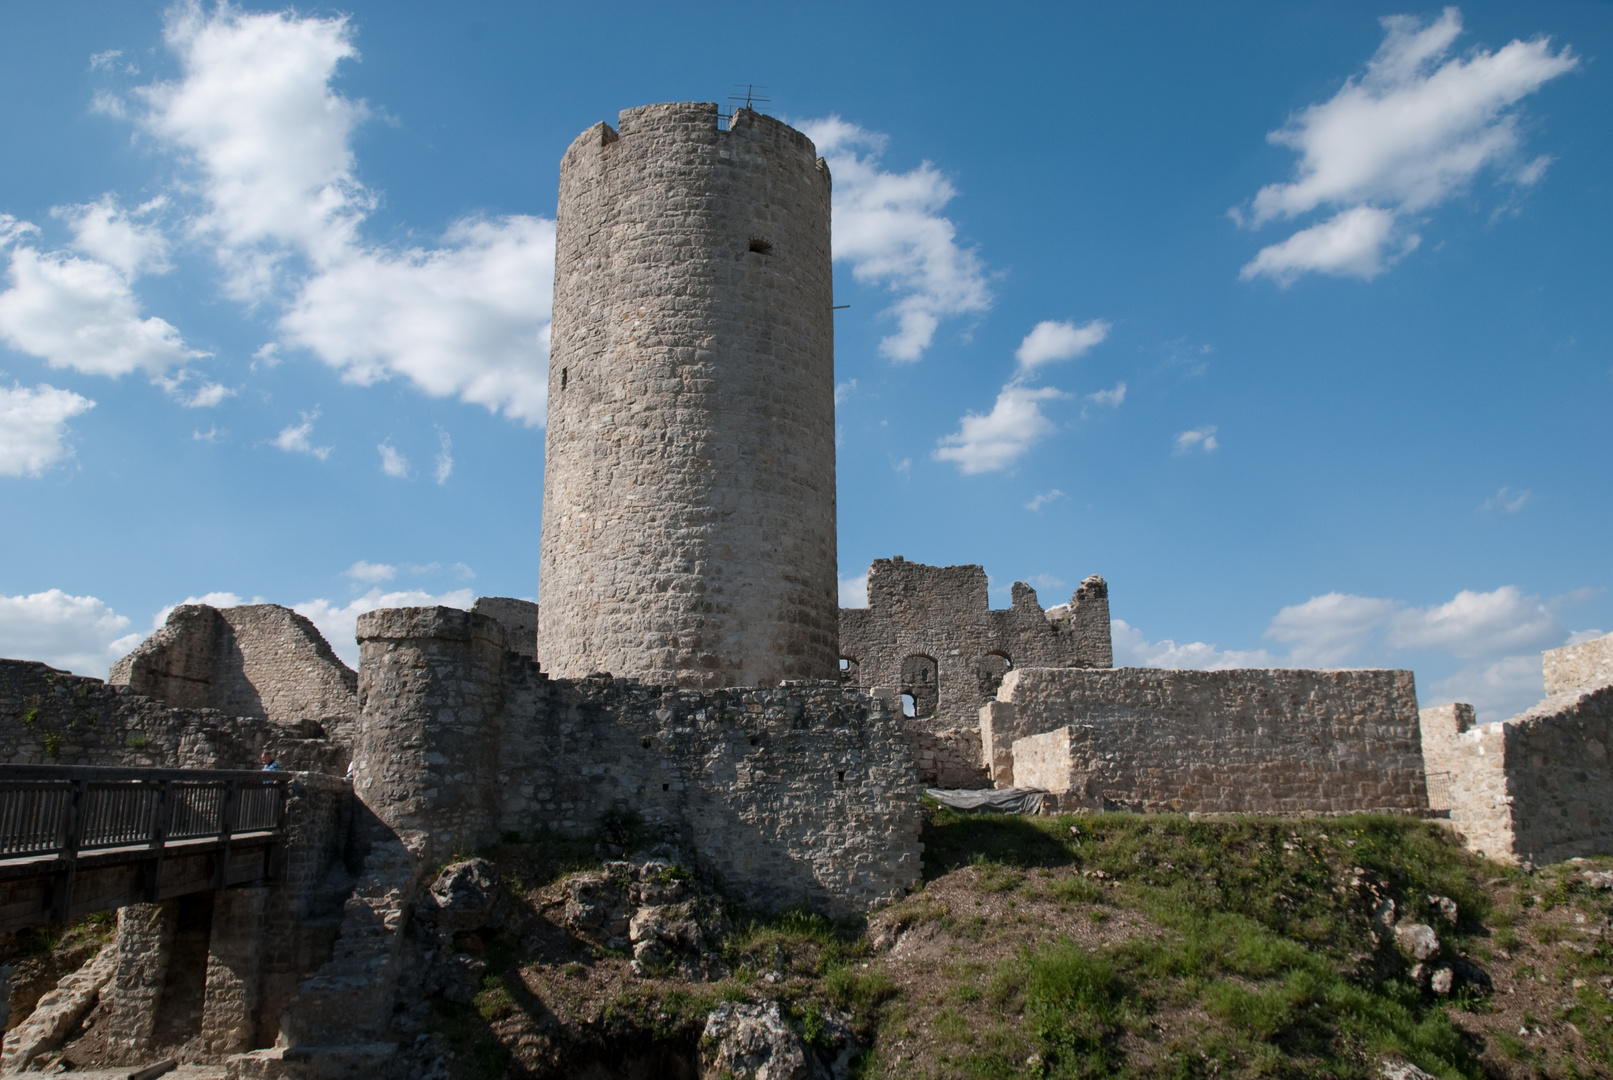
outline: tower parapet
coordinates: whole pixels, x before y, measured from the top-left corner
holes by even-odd
[[[783,679],[833,678],[838,659],[830,196],[830,173],[805,135],[776,120],[742,108],[721,131],[715,104],[675,103],[625,110],[616,130],[599,123],[574,140],[561,165],[540,569],[542,665],[556,677],[582,677],[596,671],[689,687],[772,685]]]

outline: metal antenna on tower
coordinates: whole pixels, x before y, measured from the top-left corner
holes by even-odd
[[[744,93],[728,95],[728,101],[742,102],[745,109],[754,110],[754,105],[770,103],[770,97],[760,96],[759,92],[766,91],[767,87],[757,84],[734,84],[736,89],[743,89]],[[738,107],[730,109],[726,114],[719,113],[723,122],[731,126],[733,116]]]

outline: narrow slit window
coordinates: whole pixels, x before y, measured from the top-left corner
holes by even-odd
[[[753,236],[749,238],[749,251],[765,255],[770,253],[772,249],[772,245],[771,241],[763,237]]]
[[[560,382],[562,391],[566,388],[568,381],[568,369],[564,367],[562,369]]]

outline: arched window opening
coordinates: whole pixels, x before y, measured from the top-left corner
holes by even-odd
[[[1004,677],[1013,665],[1008,653],[998,650],[993,650],[977,658],[972,665],[982,701],[994,699]]]
[[[842,656],[839,660],[839,679],[842,686],[859,686],[859,677],[860,665],[857,660]]]
[[[908,657],[903,661],[901,671],[901,690],[904,695],[910,695],[913,700],[913,712],[909,714],[919,719],[935,715],[938,705],[938,665],[934,658],[926,655],[916,654]]]
[[[916,714],[916,705],[914,695],[904,692],[901,696],[902,714],[906,717],[914,717]]]

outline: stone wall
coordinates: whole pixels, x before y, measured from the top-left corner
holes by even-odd
[[[1543,652],[1543,673],[1545,694],[1549,695],[1580,687],[1594,687],[1613,683],[1613,633],[1585,642]]]
[[[747,903],[774,910],[801,904],[841,916],[900,895],[919,880],[919,791],[899,714],[887,702],[825,680],[764,688],[681,690],[609,678],[552,681],[534,664],[504,648],[502,626],[483,616],[446,608],[377,610],[359,617],[362,710],[355,768],[358,795],[394,830],[430,833],[425,860],[441,862],[512,830],[528,833],[543,826],[577,834],[595,829],[610,815],[630,814],[692,852],[698,866]]]
[[[1451,821],[1470,848],[1501,861],[1545,863],[1613,850],[1613,685],[1580,686],[1553,693],[1532,708],[1506,721],[1476,725],[1471,704],[1445,705],[1421,711],[1423,748],[1429,774],[1447,786]],[[1593,663],[1580,668],[1600,678]]]
[[[616,131],[601,122],[578,137],[561,160],[539,581],[545,670],[576,679],[597,672],[692,687],[776,685],[781,679],[834,677],[837,610],[830,175],[808,137],[775,119],[739,108],[722,131],[715,104],[674,103],[625,110]]]
[[[264,718],[279,726],[301,726],[311,734],[323,732],[344,745],[351,742],[351,726],[357,714],[356,674],[338,659],[318,630],[306,617],[279,605],[262,604],[220,609],[205,605],[181,605],[172,611],[164,626],[114,665],[108,681],[181,708],[212,708],[232,716]]]
[[[1031,783],[1061,792],[1060,806],[1083,802],[1091,808],[1266,813],[1420,810],[1427,807],[1414,682],[1409,670],[1312,671],[1280,669],[1205,671],[1134,669],[1105,670],[1016,668],[1004,679],[998,698],[1013,709],[994,708],[982,730],[984,757],[995,762],[1003,739],[1013,745],[1015,787]],[[1030,743],[1026,775],[1021,778],[1018,757],[1021,740],[1055,731],[1063,734]],[[1063,765],[1048,762],[1062,752]]]
[[[533,601],[502,597],[479,597],[473,604],[470,610],[475,613],[489,616],[502,625],[506,631],[508,648],[534,661],[540,660],[538,634],[540,619],[540,606]]]
[[[1010,609],[989,609],[987,575],[980,565],[937,567],[909,562],[898,556],[874,561],[868,573],[869,607],[840,610],[840,656],[854,666],[850,682],[862,687],[893,686],[914,697],[917,707],[913,727],[934,732],[975,726],[978,710],[995,696],[1003,676],[1014,667],[1108,668],[1112,664],[1107,587],[1101,577],[1086,578],[1068,604],[1043,612],[1034,589],[1023,583],[1014,583]]]
[[[40,662],[0,659],[0,764],[73,764],[134,767],[256,768],[260,750],[271,749],[285,769],[342,773],[348,752],[330,738],[310,735],[305,725],[278,725],[261,719],[233,716],[207,709],[177,708],[120,686],[54,669]]]

